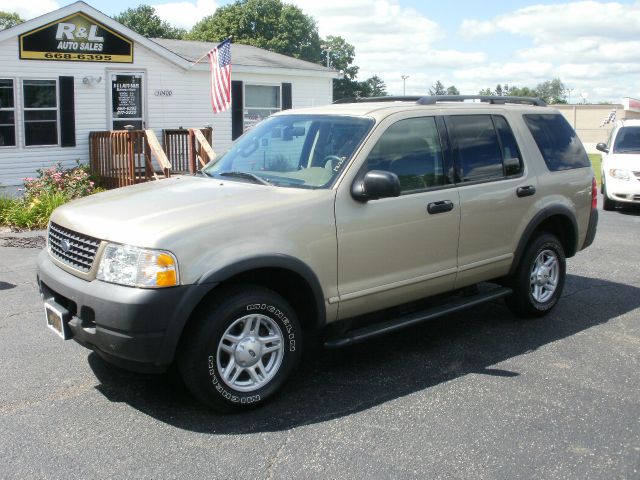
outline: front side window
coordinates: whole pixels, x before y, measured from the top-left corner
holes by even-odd
[[[56,80],[23,80],[23,106],[24,120],[25,146],[44,145],[58,145],[58,114],[57,91]]]
[[[12,79],[0,79],[0,147],[5,146],[16,146],[15,123],[14,89],[14,84]]]
[[[549,170],[556,171],[586,167],[590,166],[589,158],[580,140],[571,126],[561,114],[524,114],[524,119],[538,147]]]
[[[248,130],[253,127],[262,120],[281,110],[281,86],[257,85],[245,85],[244,116],[244,131]]]
[[[380,138],[368,156],[365,166],[366,171],[377,170],[383,170],[395,173],[400,180],[401,192],[407,192],[445,185],[442,150],[434,117],[418,117],[401,120],[389,127]]]
[[[640,153],[640,126],[626,126],[620,128],[615,138],[613,149],[613,153]]]
[[[347,165],[358,147],[374,123],[372,119],[359,117],[318,115],[279,115],[265,120],[238,139],[229,150],[203,169],[204,175],[240,181],[249,181],[264,182],[279,186],[302,188],[329,188],[333,181]]]

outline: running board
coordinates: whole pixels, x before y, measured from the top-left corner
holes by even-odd
[[[370,325],[347,332],[344,336],[326,341],[323,345],[327,348],[339,348],[348,346],[379,336],[447,315],[462,310],[484,303],[499,299],[508,296],[512,294],[512,290],[508,288],[502,287],[490,291],[477,294],[425,310],[404,316],[391,320]]]

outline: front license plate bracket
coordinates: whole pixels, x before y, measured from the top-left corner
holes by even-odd
[[[71,339],[72,333],[68,325],[70,317],[68,310],[52,300],[46,300],[44,304],[45,312],[45,317],[48,328],[55,332],[60,337],[64,340]]]

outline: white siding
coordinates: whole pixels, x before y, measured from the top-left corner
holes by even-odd
[[[217,152],[226,149],[231,145],[231,111],[213,115],[209,95],[209,75],[207,71],[197,70],[186,71],[139,44],[134,43],[134,63],[130,64],[25,60],[19,60],[17,36],[0,43],[0,78],[13,78],[16,95],[17,147],[0,147],[0,187],[21,185],[23,178],[37,175],[35,170],[55,165],[58,161],[67,167],[74,165],[77,159],[85,164],[89,159],[88,139],[90,131],[110,129],[110,87],[109,74],[113,72],[145,72],[145,78],[143,95],[147,117],[147,127],[155,130],[160,139],[162,128],[213,126],[213,147]],[[26,78],[55,79],[60,76],[73,76],[75,93],[76,146],[63,148],[58,146],[34,147],[24,147],[21,81]],[[236,73],[232,72],[232,79],[250,83],[279,85],[283,82],[292,82],[292,99],[294,108],[325,104],[330,103],[332,96],[332,79],[309,76],[295,76]],[[83,78],[88,76],[103,77],[99,83],[92,85],[83,84]],[[172,96],[155,96],[155,90],[172,90]]]

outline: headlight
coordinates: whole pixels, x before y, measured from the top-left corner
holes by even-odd
[[[178,285],[178,270],[177,261],[174,255],[168,251],[146,249],[130,246],[110,243],[105,247],[97,274],[97,278],[106,282],[145,288],[157,288],[174,286]]]
[[[614,178],[622,180],[629,180],[630,178],[629,173],[627,170],[619,169],[610,169],[609,171],[609,175]]]

